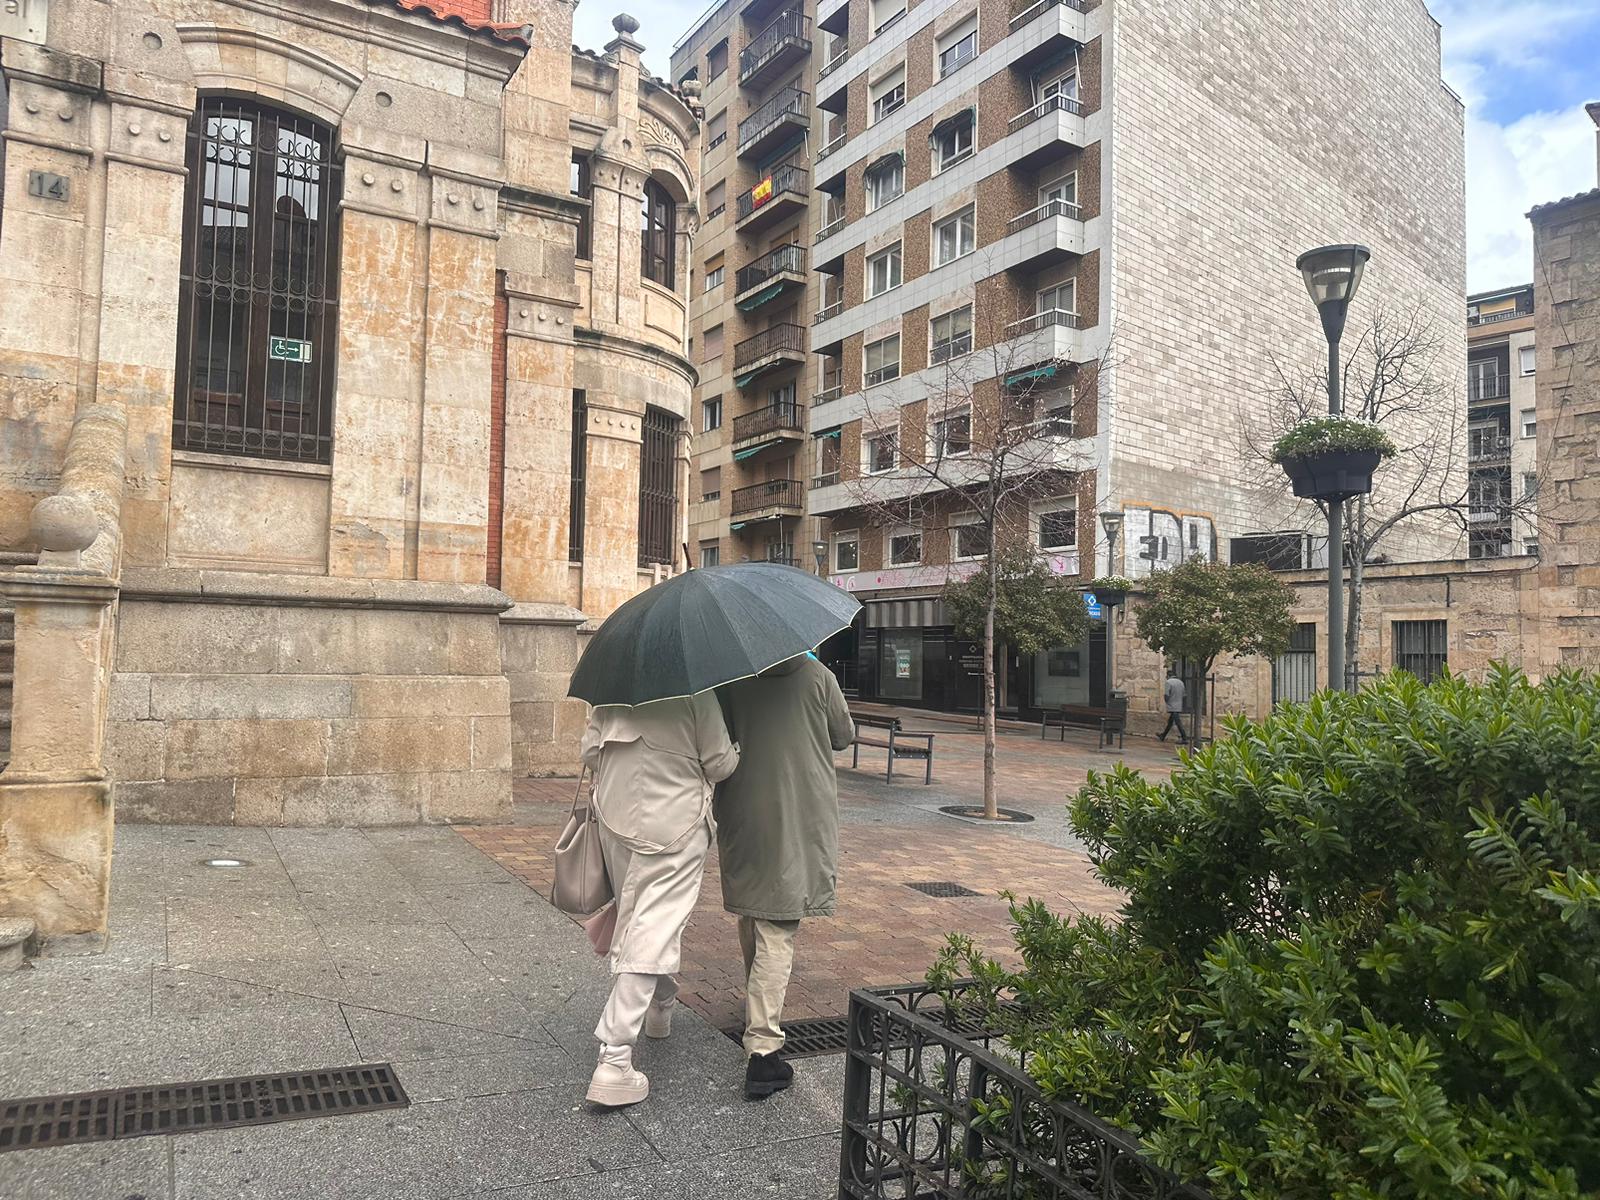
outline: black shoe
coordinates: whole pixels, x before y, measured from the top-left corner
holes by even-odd
[[[761,1099],[787,1088],[792,1083],[794,1071],[791,1065],[780,1058],[777,1053],[753,1055],[748,1059],[745,1080],[745,1097],[749,1100]]]

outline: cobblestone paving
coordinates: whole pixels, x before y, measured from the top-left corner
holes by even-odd
[[[863,750],[861,770],[850,770],[848,752],[839,756],[842,827],[838,915],[802,923],[786,1010],[787,1019],[843,1015],[850,988],[920,979],[949,932],[968,933],[993,952],[1010,951],[1006,904],[996,894],[1002,890],[1043,899],[1058,911],[1115,912],[1118,897],[1093,879],[1091,868],[1064,825],[1064,802],[1092,770],[1106,770],[1120,758],[1149,777],[1164,776],[1176,760],[1172,750],[1150,740],[1130,739],[1125,752],[1096,751],[1090,735],[1069,732],[1065,744],[1015,730],[1001,736],[1002,805],[1033,814],[1032,824],[990,827],[939,814],[940,805],[980,803],[982,743],[976,732],[904,713],[906,728],[936,731],[934,785],[924,787],[917,764],[888,784],[883,778],[882,753]],[[697,911],[685,938],[681,977],[684,999],[720,1029],[735,1030],[742,1025],[742,964],[732,917],[721,908],[717,858],[712,852]],[[572,780],[523,780],[517,785],[518,815],[513,825],[460,828],[462,836],[546,896],[551,883],[550,843],[572,797]],[[976,898],[934,899],[906,886],[926,881],[953,881],[981,894]]]

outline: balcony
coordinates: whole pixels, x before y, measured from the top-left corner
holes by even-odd
[[[847,45],[838,49],[834,56],[819,69],[818,76],[819,82],[841,66],[848,60],[850,51]]]
[[[1490,377],[1479,376],[1469,377],[1468,390],[1468,403],[1476,403],[1507,399],[1509,395],[1509,375],[1499,375]]]
[[[771,327],[737,344],[734,351],[735,384],[742,388],[767,371],[791,365],[802,365],[806,360],[806,329],[799,324],[785,323]]]
[[[810,190],[810,174],[804,168],[791,164],[778,167],[737,198],[736,228],[743,233],[752,233],[804,209],[808,202]]]
[[[1013,117],[1008,124],[1008,134],[1013,134],[1054,112],[1060,112],[1076,116],[1082,116],[1082,105],[1076,98],[1058,94],[1048,97]]]
[[[1082,221],[1081,206],[1057,199],[1048,201],[1012,219],[1007,226],[1007,235],[1013,235],[1049,219],[1060,217],[1076,221]]]
[[[806,279],[806,247],[794,244],[788,244],[779,247],[739,270],[736,277],[735,304],[741,311],[752,312],[779,296],[789,289],[803,287]]]
[[[835,470],[814,476],[810,484],[812,490],[832,487],[840,482],[840,473],[836,468]]]
[[[738,124],[738,153],[739,157],[758,156],[786,137],[810,128],[809,94],[792,86],[780,90],[754,112]]]
[[[1084,0],[1021,0],[1013,6],[1013,14],[1010,19],[1010,31],[1015,32],[1052,9],[1061,6],[1080,12],[1084,11]]]
[[[771,480],[734,490],[731,495],[731,516],[748,520],[766,517],[799,516],[803,513],[805,487],[801,480]]]
[[[1077,313],[1059,309],[1042,311],[1008,324],[1005,330],[1008,338],[1028,335],[1050,328],[1062,328],[1076,330],[1081,328],[1080,319]]]
[[[793,8],[779,15],[740,52],[740,86],[759,86],[761,80],[773,78],[794,63],[803,59],[811,52],[810,21],[799,8]]]
[[[1469,525],[1476,527],[1491,526],[1508,526],[1510,522],[1510,516],[1509,509],[1504,507],[1482,508],[1473,507],[1469,509],[1468,520]]]
[[[842,35],[847,31],[850,6],[848,0],[819,0],[817,8],[817,28],[835,35]]]
[[[752,23],[759,21],[780,8],[786,0],[748,0],[740,10],[743,17]]]
[[[1534,314],[1531,306],[1519,305],[1512,309],[1486,313],[1469,313],[1467,322],[1470,327],[1503,322],[1525,317],[1530,317]]]
[[[843,310],[843,302],[841,298],[819,309],[814,316],[813,321],[814,326],[841,314]]]
[[[1468,459],[1470,464],[1487,464],[1508,462],[1511,454],[1512,441],[1508,436],[1496,437],[1485,437],[1471,436],[1469,440],[1469,450]]]
[[[795,556],[786,556],[776,553],[770,553],[761,561],[768,564],[783,565],[796,568],[801,568],[801,561]]]
[[[743,444],[758,441],[763,444],[804,439],[805,406],[790,401],[775,403],[761,409],[734,417],[732,431],[736,460],[741,458],[740,451],[752,451],[758,447],[750,447]]]
[[[1005,237],[998,247],[997,263],[1001,269],[1034,271],[1084,252],[1084,234],[1080,206],[1061,200],[1050,200],[1008,221]]]
[[[839,384],[825,389],[816,393],[813,399],[814,406],[819,406],[834,402],[842,399],[844,392],[843,384]]]

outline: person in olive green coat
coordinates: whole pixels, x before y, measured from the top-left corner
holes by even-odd
[[[833,915],[837,874],[838,800],[833,752],[850,746],[855,728],[837,680],[814,656],[807,654],[781,662],[754,678],[727,684],[718,691],[730,735],[741,747],[740,767],[717,787],[714,803],[724,908],[737,915],[746,971],[747,1025],[743,1043],[747,1052],[746,1095],[753,1100],[783,1089],[792,1079],[792,1069],[776,1056],[784,1043],[781,1015],[794,955],[794,938],[801,918]]]

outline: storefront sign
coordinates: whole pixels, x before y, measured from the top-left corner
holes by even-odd
[[[46,37],[48,0],[0,0],[0,37],[10,38],[42,45]]]
[[[1092,619],[1100,619],[1102,616],[1102,607],[1093,593],[1085,592],[1084,597],[1088,615]]]

